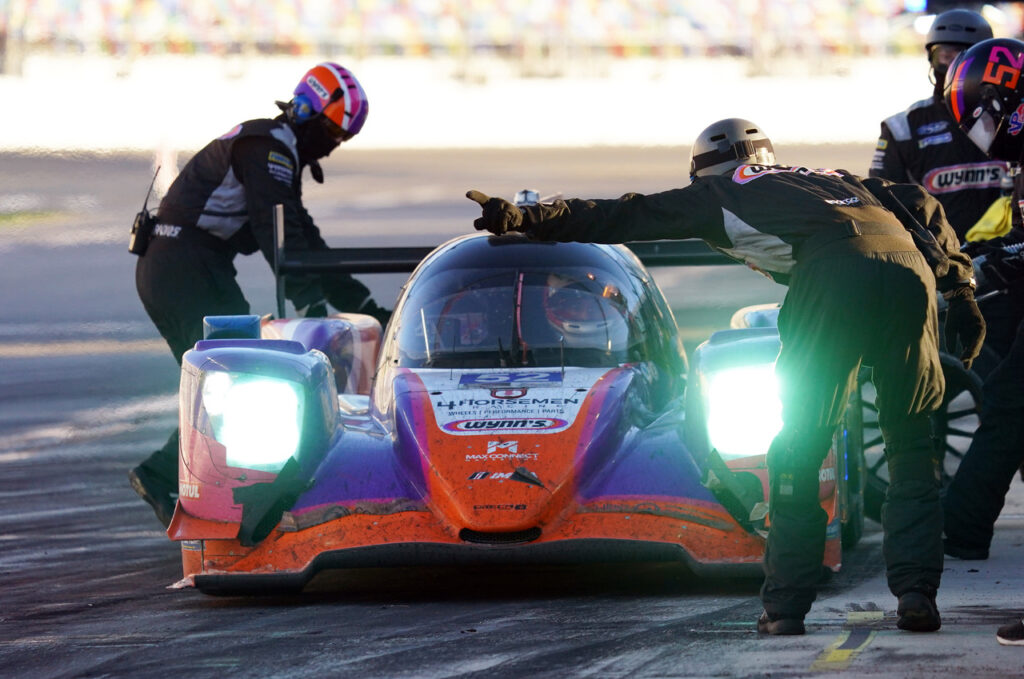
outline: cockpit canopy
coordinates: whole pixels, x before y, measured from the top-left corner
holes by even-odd
[[[417,368],[475,368],[531,366],[543,367],[558,366],[611,367],[625,363],[652,360],[670,344],[681,361],[674,322],[664,300],[632,256],[615,247],[572,243],[535,243],[522,238],[492,239],[476,235],[454,245],[424,264],[417,273],[402,303],[395,336],[399,366]]]

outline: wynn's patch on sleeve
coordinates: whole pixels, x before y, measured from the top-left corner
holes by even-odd
[[[879,138],[877,142],[876,148],[879,150],[883,150],[887,149],[888,144],[888,140],[884,138]]]
[[[288,155],[275,151],[270,151],[267,158],[269,174],[276,179],[284,183],[291,185],[294,177],[294,162]]]

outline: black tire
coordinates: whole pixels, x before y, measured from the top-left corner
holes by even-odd
[[[982,380],[975,372],[965,370],[960,360],[946,353],[939,354],[947,388],[941,406],[933,416],[933,432],[935,448],[943,457],[942,482],[944,488],[955,473],[977,427],[982,395]],[[878,412],[874,405],[874,389],[869,380],[870,372],[864,369],[859,377],[857,392],[851,402],[851,409],[859,404],[862,415],[861,441],[865,459],[865,476],[864,509],[867,516],[876,521],[881,520],[881,510],[888,486],[888,474],[882,437],[878,424]]]

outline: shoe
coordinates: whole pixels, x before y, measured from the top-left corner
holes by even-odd
[[[912,590],[899,596],[897,613],[898,615],[897,628],[908,631],[927,632],[937,631],[941,626],[941,619],[933,596],[917,590]]]
[[[156,477],[140,464],[128,472],[128,476],[133,490],[152,507],[158,519],[166,529],[169,526],[175,510],[177,495],[177,485],[171,486],[161,479]]]
[[[757,630],[759,634],[776,635],[801,635],[805,634],[805,626],[802,618],[790,618],[770,616],[765,610],[757,620]]]
[[[944,549],[944,553],[949,556],[962,560],[987,560],[989,557],[989,549],[986,547],[976,547],[964,545],[951,541],[948,537],[943,540]]]
[[[996,636],[998,643],[1005,645],[1009,645],[1020,646],[1024,645],[1024,621],[1018,620],[1014,623],[1002,626],[998,630]]]

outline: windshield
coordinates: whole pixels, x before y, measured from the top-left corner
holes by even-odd
[[[398,333],[401,364],[406,367],[464,368],[532,366],[612,366],[629,361],[633,335],[630,310],[629,290],[618,284],[610,273],[592,267],[564,268],[557,272],[517,269],[458,269],[439,272],[416,286],[404,303]]]

